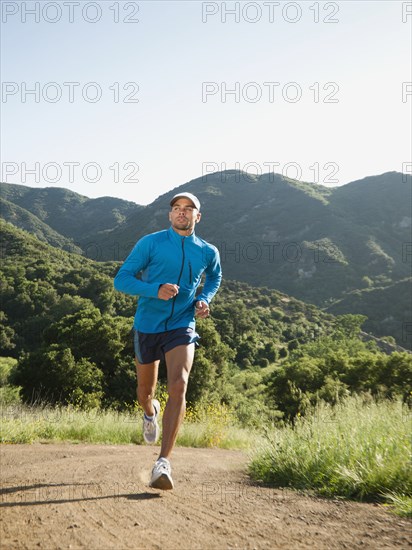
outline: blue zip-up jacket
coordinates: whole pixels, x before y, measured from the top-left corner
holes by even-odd
[[[138,305],[134,321],[134,328],[145,333],[156,333],[183,327],[195,328],[195,302],[201,300],[209,304],[219,288],[222,276],[218,248],[197,237],[194,233],[188,236],[180,236],[171,226],[169,229],[147,235],[138,241],[118,272],[114,280],[115,289],[127,294],[139,296]],[[168,283],[179,285],[179,293],[168,301],[157,298],[159,286]],[[196,297],[196,290],[200,283],[204,271],[206,277],[202,293]],[[141,280],[135,278],[141,271]]]

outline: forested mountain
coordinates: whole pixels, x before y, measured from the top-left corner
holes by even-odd
[[[63,189],[34,189],[16,185],[2,184],[2,194],[9,202],[29,212],[51,228],[48,234],[44,227],[24,220],[23,211],[2,210],[2,215],[17,226],[25,228],[54,245],[70,249],[66,241],[58,242],[55,232],[76,242],[88,258],[98,260],[122,260],[141,235],[168,227],[169,200],[177,191],[190,191],[198,196],[202,204],[203,217],[197,228],[197,234],[219,247],[225,278],[247,282],[254,286],[266,286],[338,313],[353,313],[351,308],[372,318],[365,327],[379,335],[394,335],[402,346],[411,347],[411,336],[405,340],[404,324],[412,320],[412,305],[407,293],[411,283],[411,250],[412,192],[411,177],[395,172],[370,177],[335,188],[300,182],[272,174],[257,176],[229,169],[193,180],[166,193],[146,207],[118,199],[89,199]],[[396,294],[399,288],[407,294]]]

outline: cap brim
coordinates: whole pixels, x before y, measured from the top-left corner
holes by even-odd
[[[200,203],[198,204],[196,204],[191,197],[186,195],[187,194],[184,194],[180,195],[174,196],[170,202],[170,206],[174,206],[173,205],[178,199],[183,198],[189,200],[194,208],[200,210]]]

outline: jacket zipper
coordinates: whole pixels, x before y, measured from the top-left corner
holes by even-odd
[[[182,241],[182,262],[180,271],[177,283],[176,282],[177,286],[179,285],[183,271],[184,266],[185,256],[184,245],[185,239],[183,236]],[[170,316],[166,319],[165,324],[165,330],[167,330],[167,326],[169,321],[172,317],[173,316],[176,298],[176,296],[174,296],[172,300],[173,300],[172,304],[172,308]]]

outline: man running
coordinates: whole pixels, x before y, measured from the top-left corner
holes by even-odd
[[[185,413],[187,384],[194,357],[195,343],[200,337],[195,331],[195,317],[206,318],[209,314],[209,304],[219,288],[222,277],[219,254],[215,247],[196,236],[194,230],[201,217],[199,199],[192,194],[183,192],[174,196],[170,203],[169,221],[172,225],[169,229],[146,235],[138,241],[117,274],[114,280],[115,289],[128,294],[139,296],[138,305],[133,325],[136,369],[137,373],[137,398],[144,411],[143,424],[143,435],[146,443],[156,443],[159,437],[158,419],[161,405],[154,397],[157,381],[160,358],[166,358],[168,399],[163,415],[162,430],[162,443],[159,457],[153,468],[150,486],[159,489],[169,490],[174,488],[169,460]],[[203,272],[206,276],[203,289],[200,295],[196,296],[196,290],[200,284]]]

